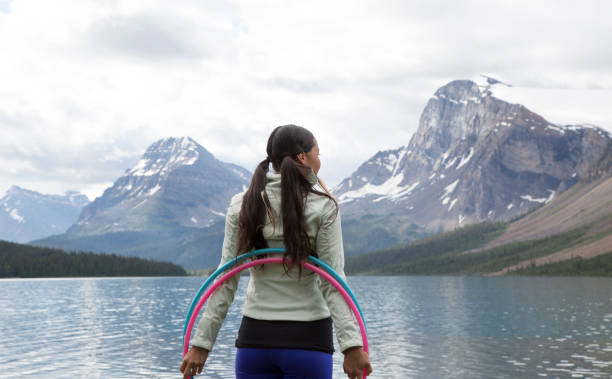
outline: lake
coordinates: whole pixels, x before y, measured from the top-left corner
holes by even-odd
[[[349,277],[349,283],[361,305],[368,324],[374,378],[474,378],[561,377],[612,378],[612,278],[486,277]],[[178,378],[182,352],[181,337],[185,314],[192,297],[203,282],[203,278],[187,277],[159,278],[0,279],[0,378]],[[207,363],[205,378],[233,378],[234,343],[248,279],[243,276],[236,298]],[[336,352],[334,360],[334,378],[343,378],[341,353]]]

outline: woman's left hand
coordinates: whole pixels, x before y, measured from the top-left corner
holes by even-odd
[[[192,346],[191,348],[185,356],[180,367],[180,371],[184,374],[182,378],[187,379],[191,377],[201,373],[208,355],[209,351],[205,349],[196,346]]]
[[[343,368],[349,379],[362,379],[364,368],[368,376],[373,372],[367,353],[360,346],[356,346],[348,349],[344,351],[344,361]]]

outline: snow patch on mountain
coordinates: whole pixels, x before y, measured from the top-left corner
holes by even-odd
[[[447,169],[451,167],[456,163],[457,159],[457,157],[453,157],[449,162],[445,164],[445,169]]]
[[[137,208],[139,207],[147,201],[149,199],[144,199],[144,200],[140,202],[136,205],[133,208],[132,206],[132,210]]]
[[[215,214],[216,215],[221,217],[225,217],[225,213],[213,210],[214,209],[210,209],[211,213]]]
[[[440,197],[440,199],[444,198],[451,194],[455,189],[459,181],[459,179],[455,180],[455,181],[444,188],[445,193]]]
[[[565,134],[565,130],[557,125],[549,124],[548,126],[547,124],[547,129],[553,130],[561,134]]]
[[[250,181],[250,178],[245,175],[245,173],[240,170],[233,168],[232,171],[245,180]]]
[[[395,176],[392,176],[385,182],[379,185],[375,185],[371,183],[367,183],[359,189],[346,192],[340,195],[338,199],[340,203],[345,203],[354,199],[361,198],[371,195],[383,195],[373,201],[378,201],[389,198],[395,199],[407,195],[415,189],[419,184],[419,182],[403,186],[401,184],[404,179],[403,172]]]
[[[410,154],[411,152],[407,147],[402,148],[402,149],[399,153],[399,155],[395,163],[395,167],[394,167],[392,172],[392,176],[395,176],[398,170],[401,166],[401,163],[403,159],[406,155]]]
[[[548,189],[550,190],[547,191],[551,194],[547,197],[539,197],[541,198],[534,197],[528,194],[520,196],[520,198],[527,201],[540,203],[543,204],[549,203],[554,198],[556,191]]]
[[[17,209],[13,209],[9,212],[9,216],[13,219],[17,221],[19,223],[21,223],[25,222],[24,218],[20,215],[19,214]],[[8,209],[7,210],[8,212]]]
[[[461,161],[460,162],[457,166],[456,168],[457,170],[464,166],[465,164],[469,162],[472,157],[474,152],[474,148],[472,147],[471,146],[469,154],[465,157],[462,157]]]

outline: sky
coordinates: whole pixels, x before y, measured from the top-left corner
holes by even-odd
[[[137,162],[148,146],[160,138],[190,136],[221,160],[252,169],[265,157],[265,143],[273,127],[291,123],[306,127],[316,135],[321,152],[321,177],[333,187],[378,151],[406,146],[418,126],[420,113],[436,89],[455,79],[481,80],[480,74],[489,74],[514,86],[492,91],[504,100],[523,104],[551,122],[563,124],[590,123],[612,131],[612,1],[494,1],[389,1],[385,0],[311,1],[245,1],[0,0],[0,198],[12,184],[44,193],[61,194],[70,189],[83,192],[92,200]]]

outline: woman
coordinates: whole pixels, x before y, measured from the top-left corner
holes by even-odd
[[[332,319],[344,358],[344,370],[350,378],[361,378],[363,370],[372,371],[367,354],[363,351],[360,333],[349,308],[342,297],[328,282],[298,265],[312,253],[326,262],[344,278],[344,261],[340,221],[337,203],[316,175],[320,169],[319,150],[315,137],[306,129],[292,124],[275,128],[267,142],[267,158],[258,165],[253,175],[249,189],[245,193],[234,196],[227,212],[221,266],[239,254],[267,247],[284,247],[290,260],[285,265],[268,265],[251,269],[246,301],[243,310],[243,318],[236,342],[237,349],[235,370],[237,379],[304,378],[323,379],[332,377]],[[201,373],[205,362],[236,291],[239,279],[238,274],[222,285],[210,298],[192,340],[192,346],[182,363],[181,368],[184,378]],[[275,173],[268,172],[270,162]],[[313,188],[317,183],[323,191]]]

